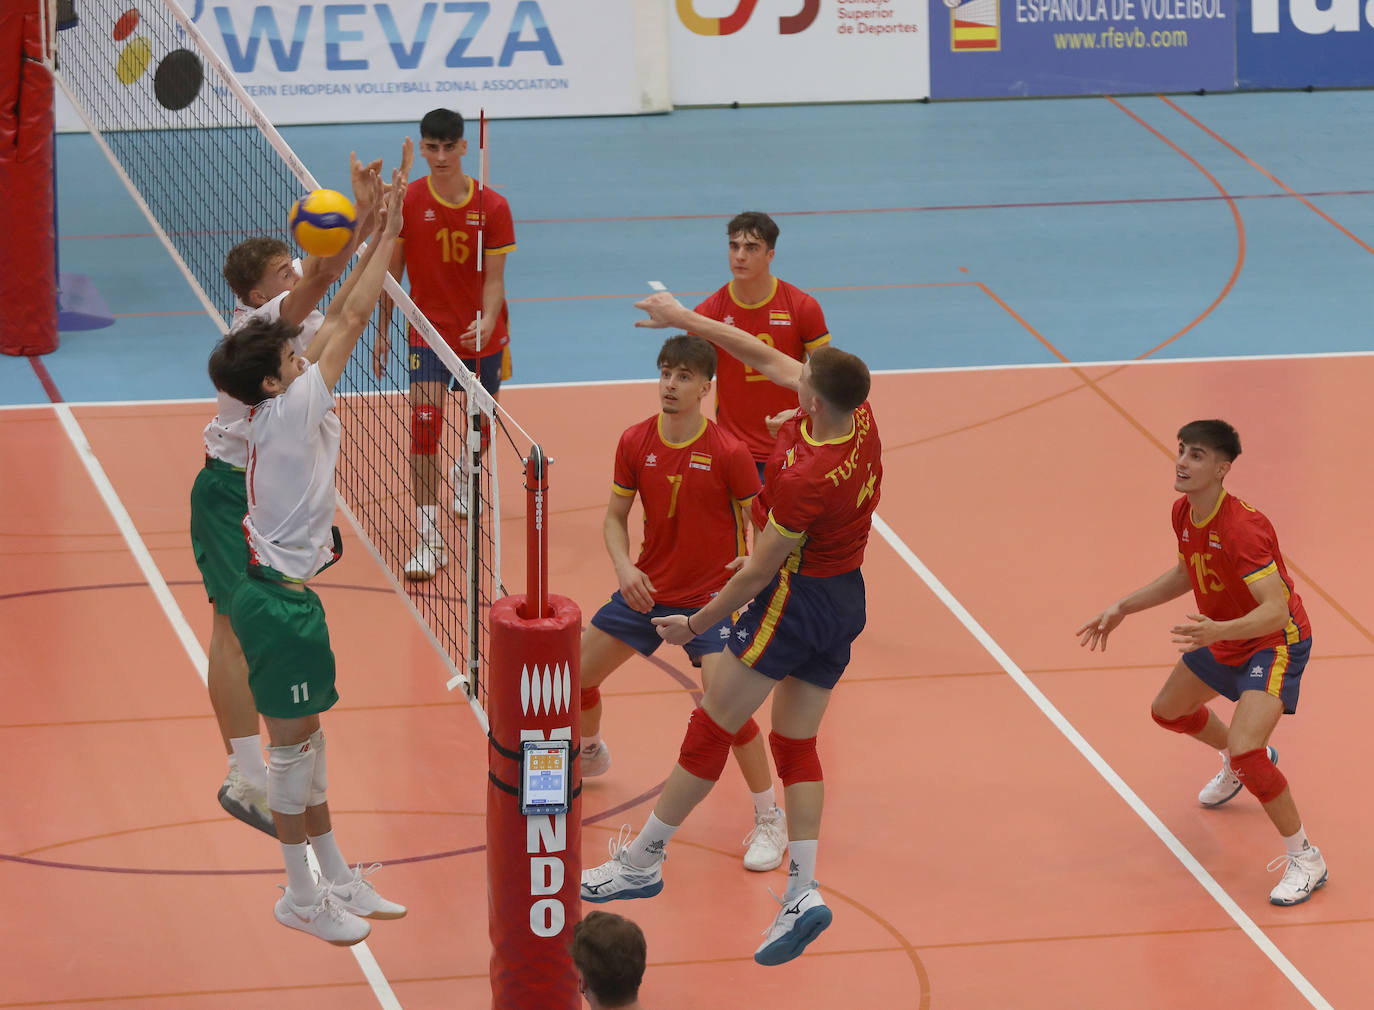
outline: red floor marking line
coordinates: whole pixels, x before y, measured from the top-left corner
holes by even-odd
[[[41,358],[35,355],[29,355],[28,359],[47,396],[52,403],[63,403],[63,399]]]
[[[1209,306],[1199,315],[1175,334],[1153,348],[1138,356],[1137,360],[1149,357],[1180,338],[1204,319],[1229,295],[1243,267],[1246,249],[1246,239],[1243,221],[1234,199],[1216,178],[1192,156],[1154,127],[1112,97],[1107,96],[1107,100],[1173,149],[1188,161],[1215,186],[1230,208],[1237,233],[1237,257],[1231,274],[1221,291]]]

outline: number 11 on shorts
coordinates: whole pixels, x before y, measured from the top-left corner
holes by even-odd
[[[309,701],[308,682],[299,682],[301,683],[291,685],[292,700],[294,705]]]

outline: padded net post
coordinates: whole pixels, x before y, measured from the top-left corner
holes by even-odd
[[[0,6],[0,189],[7,203],[6,238],[0,263],[0,306],[4,306],[5,324],[0,330],[0,352],[15,355],[49,354],[58,346],[55,211],[53,176],[54,135],[53,82],[46,64],[51,16],[47,0],[26,0]]]

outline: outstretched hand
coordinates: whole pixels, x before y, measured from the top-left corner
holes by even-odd
[[[649,328],[660,329],[684,325],[680,322],[687,310],[670,292],[662,290],[635,303],[635,307],[646,312],[650,318],[635,321],[636,328]]]
[[[1108,636],[1124,619],[1125,615],[1118,605],[1114,604],[1084,624],[1075,632],[1080,638],[1080,646],[1087,646],[1091,652],[1099,647],[1105,652]]]

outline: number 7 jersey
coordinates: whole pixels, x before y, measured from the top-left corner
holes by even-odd
[[[1184,495],[1173,504],[1172,517],[1180,559],[1187,569],[1199,612],[1217,622],[1243,617],[1258,605],[1248,585],[1274,573],[1282,580],[1290,618],[1278,632],[1248,640],[1221,640],[1210,647],[1215,659],[1224,664],[1238,666],[1259,650],[1296,643],[1311,636],[1311,628],[1301,600],[1286,569],[1273,526],[1264,514],[1224,490],[1212,513],[1199,524],[1192,520],[1188,498]]]

